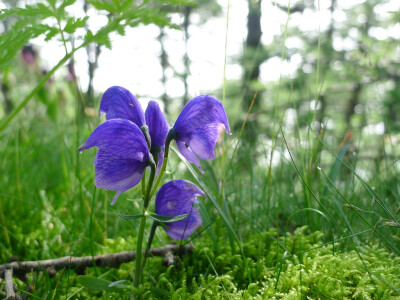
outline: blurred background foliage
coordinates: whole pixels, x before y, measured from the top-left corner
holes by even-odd
[[[379,242],[398,256],[400,247],[398,214],[400,205],[399,167],[400,119],[400,14],[397,0],[364,0],[349,4],[340,0],[312,1],[280,1],[254,0],[243,0],[247,8],[247,29],[238,55],[226,56],[227,65],[241,66],[238,78],[222,80],[218,90],[208,91],[224,103],[234,134],[217,145],[215,162],[203,162],[206,175],[200,176],[194,171],[190,172],[176,156],[171,161],[168,178],[188,178],[207,187],[213,199],[200,202],[205,225],[197,237],[208,233],[216,248],[228,238],[234,251],[239,240],[246,241],[247,234],[262,233],[275,226],[281,236],[307,223],[309,231],[323,230],[327,242],[341,239],[340,247],[355,249],[360,243]],[[159,98],[170,120],[174,120],[183,105],[195,95],[191,89],[192,58],[186,48],[177,67],[171,48],[166,46],[172,28],[181,32],[185,48],[195,28],[216,18],[227,19],[227,2],[211,0],[194,1],[166,0],[150,1],[90,0],[2,1],[0,19],[0,60],[1,80],[0,111],[0,169],[0,259],[5,262],[12,254],[27,259],[98,253],[109,238],[126,235],[135,236],[136,225],[119,218],[117,213],[132,214],[140,209],[140,186],[125,194],[113,208],[109,205],[113,192],[95,189],[93,163],[95,149],[79,156],[77,148],[101,121],[97,118],[98,105],[106,86],[100,91],[93,85],[104,49],[111,49],[117,35],[124,36],[128,28],[152,25],[159,31],[157,36],[160,86]],[[272,7],[286,16],[280,33],[263,40],[263,8]],[[38,37],[47,41],[56,40],[60,46],[58,63],[49,65],[36,42]],[[79,51],[87,53],[87,79],[84,86],[76,73],[74,55]],[[171,79],[181,82],[180,96],[171,95],[166,87]],[[88,25],[95,14],[105,16],[107,21],[95,30]],[[156,244],[167,244],[168,238],[159,231]],[[71,16],[70,7],[81,10],[82,17]],[[309,29],[298,26],[306,19]],[[246,114],[254,98],[254,104],[250,113]],[[220,224],[229,222],[228,231]],[[244,132],[239,135],[246,117]],[[141,60],[140,56],[125,59]],[[237,33],[228,31],[228,37]]]

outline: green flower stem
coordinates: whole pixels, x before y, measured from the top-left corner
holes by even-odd
[[[141,281],[142,269],[141,265],[142,257],[142,248],[144,233],[145,226],[147,217],[146,214],[150,199],[150,193],[152,185],[154,180],[156,169],[154,161],[151,155],[149,162],[151,169],[149,180],[147,187],[146,193],[144,197],[144,203],[142,211],[144,215],[141,219],[139,230],[138,237],[136,252],[136,263],[134,281],[134,287],[137,288],[139,287]]]
[[[142,132],[145,138],[148,148],[151,149],[151,138],[149,132],[148,126],[146,125],[144,125],[140,127],[140,129]]]
[[[157,228],[159,224],[159,222],[154,220],[152,225],[147,243],[144,257],[142,267],[142,275],[147,259],[147,258],[150,254],[150,251],[154,236]]]
[[[146,189],[146,168],[143,174],[142,181],[142,196],[144,200]]]
[[[166,168],[168,160],[169,150],[171,141],[177,137],[176,131],[172,128],[171,128],[166,138],[165,146],[165,150],[163,164],[161,170],[159,174],[156,182],[152,191],[151,192],[150,197],[152,197],[157,189],[159,185],[166,170]]]
[[[150,163],[151,171],[148,184],[147,186],[146,193],[144,197],[144,206],[147,210],[151,196],[150,192],[152,187],[155,176],[156,170],[156,166],[154,161],[151,155],[150,156]]]

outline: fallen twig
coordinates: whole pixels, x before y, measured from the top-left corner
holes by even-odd
[[[56,271],[64,268],[69,269],[75,269],[76,272],[83,273],[86,268],[96,266],[101,267],[108,266],[118,268],[120,264],[133,261],[136,257],[136,251],[125,251],[121,252],[95,256],[77,257],[69,256],[60,258],[36,261],[24,261],[20,262],[16,261],[6,264],[0,265],[0,277],[4,277],[6,270],[11,268],[18,276],[22,276],[29,272],[40,271],[47,272],[51,275],[54,275]],[[162,247],[150,249],[150,256],[167,257],[168,264],[175,261],[170,255],[179,251],[179,254],[182,253],[192,252],[193,246],[189,244],[182,246],[175,244],[169,244]]]
[[[17,289],[18,288],[14,285],[12,277],[13,273],[13,269],[12,268],[9,268],[5,269],[5,286],[7,298],[6,296],[5,300],[17,300],[21,299],[16,293]]]

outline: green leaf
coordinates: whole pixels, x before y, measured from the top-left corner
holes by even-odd
[[[77,0],[64,0],[63,2],[57,9],[58,12],[61,13],[64,11],[67,6],[69,6],[73,5],[76,1]]]
[[[149,218],[162,223],[170,223],[180,221],[186,219],[188,215],[186,214],[184,214],[176,216],[163,216],[155,214],[156,213],[149,212],[148,214]]]
[[[126,215],[118,214],[121,218],[128,219],[136,219],[140,218],[144,216],[144,214],[134,215]]]
[[[103,10],[107,11],[111,13],[117,13],[118,9],[115,7],[110,3],[106,0],[89,0],[88,3],[92,5],[97,9],[99,10]]]
[[[131,287],[129,286],[120,284],[121,280],[120,281],[112,282],[108,280],[103,279],[85,275],[82,275],[77,277],[77,281],[82,285],[92,290],[99,291],[116,292],[120,292],[121,290],[122,289],[126,289]]]
[[[111,1],[114,5],[114,6],[118,13],[119,12],[120,14],[121,10],[121,7],[120,2],[122,1],[118,0],[111,0]]]
[[[81,18],[76,18],[78,19],[72,18],[68,18],[67,24],[65,26],[63,30],[68,33],[72,34],[73,33],[79,28],[83,28],[86,24],[87,21],[89,17],[85,16],[87,17]]]
[[[116,31],[117,31],[119,35],[124,36],[125,36],[125,29],[123,25],[119,25],[121,26],[116,27]]]
[[[104,45],[106,48],[111,49],[112,46],[108,31],[104,33],[102,31],[101,33],[97,33],[97,34],[93,36],[93,39],[96,43]]]
[[[57,0],[47,0],[47,2],[48,2],[50,6],[55,7]]]
[[[126,10],[130,9],[134,2],[134,0],[125,0],[121,5],[121,9],[122,11],[126,11]]]
[[[44,33],[46,37],[45,36],[45,41],[49,41],[50,40],[60,32],[59,28],[50,26],[45,24],[40,24],[33,28],[33,32],[34,31],[38,30],[39,33]]]
[[[120,283],[127,282],[127,280],[117,280],[119,281],[115,281],[110,284],[109,287],[120,286],[121,286]],[[123,284],[122,286],[124,286]]]
[[[0,49],[3,49],[0,52],[0,69],[9,64],[10,64],[12,59],[29,40],[38,36],[46,32],[48,28],[38,28],[40,27],[33,28],[29,26],[26,26],[26,23],[22,21],[18,21],[11,30],[0,36]]]
[[[16,8],[6,9],[0,10],[0,20],[5,18],[6,17],[11,16],[30,17],[34,17],[38,19],[43,19],[54,16],[54,12],[47,6],[42,3],[38,3],[38,4],[34,6],[32,5],[27,5],[23,8]]]
[[[332,165],[332,166],[329,173],[329,177],[333,183],[334,182],[335,182],[339,174],[340,169],[342,165],[342,161],[344,157],[347,152],[348,148],[350,144],[350,140],[348,140],[339,151],[337,155],[336,159]]]

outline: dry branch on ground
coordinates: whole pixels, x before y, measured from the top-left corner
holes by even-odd
[[[102,267],[107,266],[117,268],[122,264],[135,260],[136,256],[136,251],[125,251],[121,252],[95,256],[77,257],[69,256],[53,259],[34,261],[16,261],[1,265],[0,266],[0,277],[4,277],[7,269],[12,269],[17,276],[23,276],[27,273],[37,271],[48,272],[50,276],[55,274],[56,271],[62,269],[74,269],[77,273],[82,274],[86,268],[95,266]],[[193,249],[193,245],[189,244],[183,246],[175,244],[169,244],[162,247],[150,249],[150,256],[165,257],[163,263],[169,266],[176,263],[176,254],[190,253]]]

